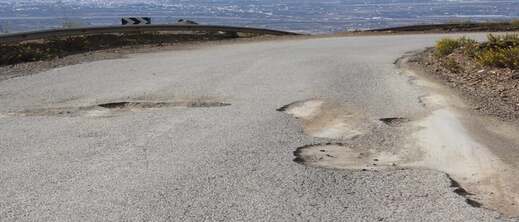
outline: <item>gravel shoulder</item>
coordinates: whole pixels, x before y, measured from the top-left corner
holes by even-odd
[[[423,146],[428,154],[421,163],[427,166],[447,173],[464,188],[465,195],[476,200],[485,207],[496,210],[509,216],[517,217],[519,210],[517,206],[519,199],[519,181],[514,177],[519,173],[518,156],[517,148],[519,143],[519,127],[516,122],[502,116],[485,114],[479,109],[474,109],[475,102],[479,102],[469,97],[458,89],[454,89],[443,80],[424,70],[422,66],[416,63],[416,55],[410,55],[399,60],[396,64],[412,73],[412,82],[427,89],[431,93],[419,98],[421,103],[432,110],[432,114],[420,122],[426,128],[419,133],[422,140],[428,141]]]

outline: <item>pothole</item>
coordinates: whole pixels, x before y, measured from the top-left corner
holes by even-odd
[[[228,106],[232,105],[230,103],[214,102],[196,101],[191,101],[193,102],[188,102],[182,103],[187,107],[201,108],[208,107],[221,107]]]
[[[173,107],[191,107],[195,108],[200,107],[217,107],[230,106],[231,104],[219,102],[207,101],[190,101],[168,102],[130,102],[124,101],[126,102],[118,102],[106,103],[97,105],[97,106],[109,109],[125,109],[129,108],[146,109],[154,108]]]
[[[109,109],[118,109],[125,108],[129,107],[132,103],[128,102],[113,102],[115,103],[111,103],[99,104],[98,106]]]
[[[232,104],[213,101],[194,100],[196,101],[179,101],[167,102],[145,101],[125,101],[105,103],[90,106],[46,108],[38,109],[25,110],[17,112],[8,113],[8,115],[21,116],[83,116],[96,117],[109,116],[117,112],[140,111],[147,109],[155,109],[171,107],[201,108],[220,107],[229,106]]]
[[[322,143],[320,144],[307,145],[297,148],[294,152],[294,162],[307,166],[314,167],[339,169],[360,170],[364,171],[371,170],[379,170],[396,169],[403,166],[406,167],[405,160],[401,159],[398,155],[389,153],[378,152],[364,148],[357,144],[335,143]],[[449,176],[448,177],[451,182],[450,188],[451,186],[453,192],[465,198],[465,202],[471,206],[479,208],[483,206],[483,204],[472,198],[476,194],[473,194],[464,189],[460,184]]]
[[[452,125],[455,121],[448,121],[449,127],[443,122],[434,124],[424,129],[421,123],[407,124],[411,119],[403,117],[389,117],[377,119],[382,123],[393,128],[389,130],[385,127],[375,127],[381,124],[369,125],[371,121],[359,112],[353,112],[352,108],[347,109],[344,105],[314,99],[312,100],[299,101],[280,107],[277,111],[283,112],[301,120],[305,134],[315,137],[332,139],[341,143],[326,143],[307,145],[297,148],[294,152],[294,162],[307,166],[336,169],[365,170],[396,169],[401,167],[410,168],[428,168],[442,171],[451,174],[457,179],[467,174],[473,177],[479,173],[468,170],[466,166],[473,166],[473,162],[464,162],[472,158],[464,158],[465,155],[475,155],[462,148],[466,145],[473,145],[470,140],[466,140],[457,130],[452,131]],[[467,204],[474,207],[483,207],[478,197],[469,192],[452,179],[452,192],[464,197]],[[406,135],[410,133],[416,136],[413,132],[424,135],[428,140],[425,148],[423,143],[418,144],[410,143],[404,139],[402,147],[394,147],[398,142],[394,135]],[[462,147],[451,151],[447,149],[447,145],[432,149],[428,149],[430,145],[435,145],[456,136],[455,141],[461,141]],[[464,185],[473,183],[467,183],[467,178],[461,181]],[[421,149],[414,149],[415,145],[419,145]],[[436,138],[437,134],[441,134],[441,138]]]
[[[306,166],[337,169],[366,170],[396,169],[401,167],[420,168],[436,168],[421,163],[416,165],[416,161],[423,158],[423,150],[415,151],[409,147],[394,149],[394,141],[385,142],[389,137],[390,141],[393,136],[383,132],[369,126],[369,121],[357,112],[353,112],[339,105],[319,100],[307,100],[299,101],[281,107],[276,110],[288,114],[302,121],[305,134],[315,137],[333,139],[351,139],[347,142],[314,144],[302,146],[296,149],[293,161]],[[452,179],[451,186],[453,192],[465,198],[466,203],[473,207],[482,207],[481,203],[458,183]],[[390,131],[407,132],[403,125],[412,121],[408,118],[398,116],[377,119],[389,127],[400,127]],[[360,139],[350,140],[356,136]],[[415,125],[410,125],[413,129]]]
[[[309,166],[316,167],[348,169],[367,170],[385,168],[396,167],[399,160],[398,156],[388,153],[374,153],[367,149],[358,146],[358,145],[339,143],[325,143],[321,144],[308,145],[300,147],[293,153],[295,157],[294,162]]]
[[[389,126],[396,127],[400,126],[405,123],[410,122],[410,119],[401,117],[391,117],[389,118],[383,118],[379,119],[380,121]]]

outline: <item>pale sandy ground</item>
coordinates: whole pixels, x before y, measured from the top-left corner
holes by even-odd
[[[471,193],[475,194],[474,198],[485,204],[490,208],[499,210],[508,215],[519,216],[519,174],[517,166],[507,158],[502,158],[510,155],[514,156],[519,146],[518,140],[519,132],[516,123],[500,121],[495,118],[476,114],[470,107],[450,90],[439,83],[425,77],[419,77],[415,73],[420,73],[420,69],[414,69],[415,72],[408,70],[407,74],[413,77],[413,83],[426,88],[431,92],[422,98],[423,104],[433,110],[431,114],[417,122],[417,126],[423,129],[416,133],[419,143],[425,153],[423,158],[409,166],[426,167],[439,170],[447,173]],[[507,151],[503,152],[503,147],[509,147]],[[409,68],[403,64],[404,69]]]
[[[402,69],[402,73],[410,79],[411,84],[424,88],[426,92],[418,101],[429,111],[406,117],[406,121],[396,126],[408,128],[403,131],[408,135],[401,144],[383,149],[372,149],[362,139],[352,143],[331,143],[302,147],[297,151],[298,161],[308,165],[328,168],[351,169],[388,169],[397,167],[424,168],[445,172],[465,189],[468,198],[482,204],[487,208],[497,210],[509,216],[519,216],[519,171],[515,166],[502,160],[499,155],[515,155],[514,149],[504,153],[493,153],[500,151],[491,149],[496,146],[509,146],[513,149],[518,147],[518,129],[515,124],[475,114],[466,103],[446,87],[422,74],[422,76],[415,74],[422,72],[417,68],[413,71],[406,64],[406,58],[398,64]],[[329,101],[311,99],[291,104],[283,111],[301,120],[306,134],[314,137],[336,139],[350,139],[358,137],[376,137],[378,132],[370,130],[366,123],[370,121],[357,112],[353,112],[342,105]],[[502,137],[509,138],[508,142],[503,142]],[[494,143],[500,140],[500,144]]]

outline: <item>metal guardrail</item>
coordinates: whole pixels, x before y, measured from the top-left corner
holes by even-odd
[[[88,27],[81,28],[59,29],[54,29],[38,31],[16,33],[10,34],[0,35],[0,43],[7,43],[42,39],[56,37],[61,37],[85,35],[98,34],[128,33],[135,32],[175,31],[201,31],[216,32],[220,31],[227,32],[234,32],[247,33],[271,35],[275,35],[279,36],[284,35],[299,35],[301,34],[290,32],[257,28],[238,27],[226,26],[202,25],[144,25],[142,26],[110,26]]]

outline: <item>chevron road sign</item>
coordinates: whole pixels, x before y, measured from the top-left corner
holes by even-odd
[[[146,25],[151,24],[151,18],[149,17],[125,17],[121,19],[122,25]]]

